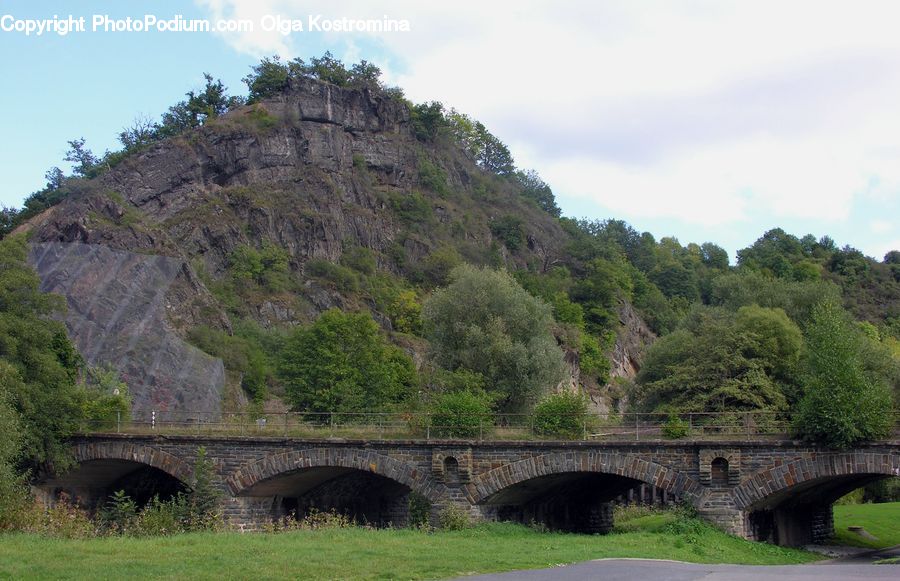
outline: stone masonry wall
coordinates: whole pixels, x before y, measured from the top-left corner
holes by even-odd
[[[735,535],[749,536],[747,518],[756,505],[807,480],[823,481],[865,475],[900,476],[900,441],[875,444],[840,453],[796,442],[524,442],[311,440],[257,437],[216,437],[124,435],[112,434],[73,438],[78,461],[116,459],[152,465],[184,481],[201,445],[214,462],[225,497],[223,509],[227,519],[236,527],[254,528],[272,517],[274,498],[255,495],[254,486],[303,469],[329,466],[358,469],[389,478],[428,498],[437,507],[453,504],[471,508],[473,516],[490,516],[483,503],[493,495],[521,483],[548,475],[581,472],[603,473],[646,483],[694,505],[703,517]],[[818,518],[814,527],[824,532],[829,527],[827,518]],[[717,461],[716,478],[712,478],[712,463]],[[825,532],[811,534],[820,538]],[[726,461],[727,473],[721,473]]]

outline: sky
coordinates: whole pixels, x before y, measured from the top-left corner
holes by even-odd
[[[44,186],[44,174],[51,166],[70,167],[63,160],[67,141],[82,136],[96,153],[119,147],[115,136],[139,114],[156,117],[202,83],[203,71],[222,79],[234,94],[247,92],[241,80],[262,56],[310,57],[328,50],[349,63],[363,58],[380,66],[388,83],[401,86],[413,102],[438,100],[478,119],[509,145],[519,167],[536,169],[550,185],[565,216],[594,219],[623,218],[639,230],[688,242],[715,242],[732,252],[751,244],[767,230],[778,226],[795,235],[829,236],[880,260],[889,249],[900,249],[900,38],[900,2],[668,0],[518,2],[361,0],[217,0],[134,2],[48,2],[0,0],[0,16],[5,22],[85,16],[86,32],[30,34],[0,30],[2,140],[0,144],[0,204],[17,207],[28,194]],[[142,19],[149,14],[160,20],[182,18],[251,22],[253,30],[235,32],[116,32],[91,29],[93,15]],[[310,17],[320,23],[344,18],[407,21],[409,30],[388,32],[310,30]],[[276,19],[301,21],[304,30],[287,34],[262,29]]]

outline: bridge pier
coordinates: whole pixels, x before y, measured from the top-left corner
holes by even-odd
[[[816,504],[796,506],[779,507],[769,510],[752,511],[747,517],[748,537],[754,540],[763,541],[784,546],[802,546],[810,544],[823,544],[834,536],[833,504]]]

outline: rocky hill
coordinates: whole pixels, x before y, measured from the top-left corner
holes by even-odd
[[[115,366],[131,386],[136,414],[152,409],[219,411],[227,380],[221,362],[185,342],[198,327],[230,332],[236,319],[248,319],[267,329],[305,323],[327,308],[368,309],[389,333],[395,325],[374,292],[355,283],[358,273],[422,285],[438,284],[454,260],[542,271],[561,261],[572,238],[555,218],[521,195],[518,184],[480,169],[466,151],[447,138],[424,143],[412,133],[409,107],[401,100],[375,90],[343,88],[313,79],[299,78],[279,95],[232,111],[197,128],[134,153],[93,180],[80,180],[66,199],[19,228],[31,232],[32,258],[46,289],[66,295],[69,306],[66,326],[88,362]],[[654,336],[629,304],[620,307],[621,334],[612,351],[614,375],[632,376],[639,366],[640,350]],[[421,356],[422,341],[397,338],[406,349]],[[577,360],[569,384],[579,385]],[[595,396],[599,408],[611,402]]]

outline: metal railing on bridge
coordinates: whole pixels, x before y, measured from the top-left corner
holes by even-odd
[[[645,441],[689,439],[698,440],[776,440],[789,438],[790,422],[786,414],[775,412],[704,412],[675,414],[631,413],[569,417],[556,415],[555,429],[533,414],[460,415],[450,418],[434,414],[415,412],[388,413],[366,412],[290,412],[272,413],[160,411],[142,413],[138,419],[119,416],[85,426],[86,433],[111,433],[222,436],[249,436],[386,440],[412,439],[502,441],[575,440]],[[900,413],[894,413],[893,436],[900,436]]]

